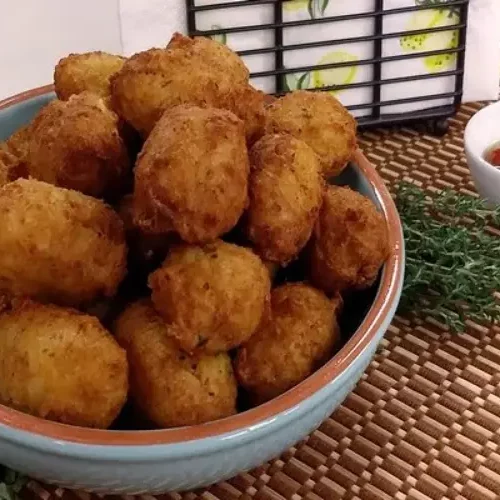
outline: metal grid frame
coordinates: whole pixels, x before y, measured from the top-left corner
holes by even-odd
[[[265,30],[274,30],[274,46],[263,48],[237,51],[242,57],[259,54],[274,54],[274,70],[251,73],[251,77],[274,77],[278,96],[286,93],[285,75],[316,70],[353,66],[352,62],[345,62],[285,68],[283,63],[285,51],[364,42],[373,42],[373,57],[356,61],[356,66],[365,65],[373,65],[373,78],[369,81],[358,82],[341,85],[320,87],[317,91],[337,90],[367,87],[371,89],[371,103],[346,106],[352,111],[359,109],[369,110],[369,114],[358,118],[360,127],[377,127],[419,121],[428,121],[431,125],[431,130],[438,134],[446,131],[446,119],[454,114],[461,101],[463,87],[467,18],[469,0],[439,0],[430,5],[424,2],[420,5],[389,9],[384,7],[384,0],[374,0],[374,11],[283,22],[283,4],[289,0],[242,0],[230,2],[218,2],[214,0],[210,4],[196,5],[196,0],[186,0],[188,32],[190,36],[205,36],[209,37],[246,32],[261,32]],[[374,19],[374,34],[363,36],[283,45],[283,30],[292,27],[361,19]],[[264,4],[274,4],[274,18],[272,23],[206,30],[197,29],[197,12],[232,9]],[[458,23],[453,25],[390,33],[383,33],[383,24],[384,16],[407,13],[421,10],[442,8],[453,9],[458,15]],[[458,30],[458,45],[454,48],[383,56],[383,41],[390,38],[411,35],[421,35],[451,30]],[[388,62],[444,54],[457,54],[455,69],[433,73],[406,76],[387,79],[382,79],[382,65]],[[450,92],[399,99],[381,100],[381,89],[384,84],[400,83],[419,80],[424,81],[442,77],[454,77],[455,81],[454,90]],[[381,111],[383,107],[402,104],[421,103],[427,109],[397,114],[386,114]],[[449,105],[429,106],[432,101],[446,98],[452,101]]]

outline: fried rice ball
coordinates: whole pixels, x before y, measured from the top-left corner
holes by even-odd
[[[248,142],[253,142],[260,133],[265,124],[264,107],[267,100],[264,94],[251,87],[248,83],[248,71],[241,59],[227,47],[212,40],[203,37],[194,39],[176,34],[166,49],[152,49],[136,54],[126,61],[122,69],[111,80],[112,105],[119,115],[146,138],[165,110],[184,104],[215,107],[232,111],[245,122]]]
[[[54,75],[55,92],[59,99],[66,101],[73,95],[88,91],[106,100],[110,98],[110,80],[111,76],[121,69],[126,59],[123,57],[99,51],[76,54],[70,54],[59,61],[55,68]]]
[[[319,159],[312,149],[304,142],[289,135],[276,134],[265,136],[256,143],[250,153],[251,173],[249,181],[249,208],[246,215],[247,221],[246,231],[258,254],[264,259],[284,265],[296,258],[309,239],[321,206],[324,186]]]
[[[20,159],[24,159],[27,155],[29,146],[29,142],[32,132],[32,125],[31,123],[18,129],[5,141],[5,143],[11,153],[15,156]]]
[[[0,143],[0,187],[21,177],[25,177],[28,175],[25,163],[12,153],[5,143]]]
[[[169,326],[169,330],[186,352],[193,352],[197,350],[213,353],[229,350],[248,340],[255,331],[268,304],[270,289],[270,279],[269,272],[258,256],[248,249],[224,242],[219,240],[202,246],[186,245],[177,246],[170,252],[162,266],[149,277],[149,285],[152,290],[152,299],[154,306]]]
[[[263,92],[254,88],[248,84],[246,85],[236,86],[221,98],[221,102],[215,106],[231,111],[244,122],[246,139],[249,146],[253,145],[258,139],[264,135],[266,116],[266,107],[269,102],[269,96]]]
[[[248,154],[245,142],[243,123],[228,111],[210,108],[201,108],[190,106],[180,106],[173,109],[160,120],[147,141],[138,159],[135,170],[134,211],[134,222],[146,232],[157,234],[172,232],[178,233],[183,240],[190,243],[211,241],[232,229],[236,224],[247,205],[248,197],[247,189],[249,170]]]
[[[97,319],[75,311],[51,305],[44,305],[29,301],[25,301],[0,314],[0,403],[32,415],[66,424],[104,429],[109,427],[118,415],[126,400],[128,389],[128,370],[126,354],[108,331],[104,329]]]
[[[148,135],[165,110],[181,104],[188,104],[217,107],[221,100],[235,85],[234,71],[229,64],[225,71],[221,71],[222,61],[212,65],[210,55],[204,56],[181,46],[168,49],[152,49],[136,54],[127,60],[122,69],[111,78],[112,106],[122,118],[135,128],[144,138]],[[210,44],[218,44],[212,40]]]
[[[0,187],[7,183],[22,177],[28,177],[29,175],[26,158],[31,130],[29,125],[19,129],[15,132],[4,142],[0,142]]]
[[[120,315],[115,324],[115,332],[117,340],[126,350],[130,366],[130,391],[132,400],[148,420],[159,427],[175,427],[199,424],[236,414],[237,385],[229,357],[227,353],[190,356],[181,350],[173,338],[169,335],[168,328],[162,319],[154,310],[149,300],[142,300],[131,305]]]
[[[329,186],[325,194],[322,208],[314,229],[310,247],[309,264],[310,280],[318,287],[328,293],[350,289],[366,289],[374,283],[381,267],[389,254],[389,246],[387,225],[383,216],[368,198],[346,187]]]
[[[118,215],[101,201],[77,192],[60,188],[35,180],[20,179],[0,187],[0,289],[5,289],[17,296],[24,295],[43,301],[48,301],[63,305],[77,305],[90,302],[97,298],[113,296],[126,271],[126,249],[123,224]]]
[[[117,115],[108,109],[102,99],[88,92],[70,97],[68,101],[54,100],[42,109],[32,124],[27,159],[31,177],[59,186],[80,191],[85,194],[98,197],[113,194],[120,190],[120,186],[130,166],[127,149],[119,133]]]
[[[235,371],[240,384],[246,389],[255,404],[261,404],[285,392],[305,379],[327,360],[331,357],[340,338],[340,333],[337,318],[343,302],[338,294],[331,301],[320,291],[308,285],[300,283],[290,283],[274,289],[271,294],[271,310],[255,334],[239,349],[235,362]]]
[[[192,38],[176,32],[173,35],[166,49],[172,49],[183,50],[189,53],[191,58],[201,61],[208,66],[231,82],[235,85],[247,83],[249,80],[249,71],[242,59],[233,51],[229,47],[210,38],[201,36]]]
[[[302,90],[290,93],[277,100],[267,108],[266,133],[288,133],[306,142],[319,156],[323,166],[323,175],[328,176],[334,176],[339,174],[351,159],[356,147],[356,121],[337,99],[327,92],[315,92]]]

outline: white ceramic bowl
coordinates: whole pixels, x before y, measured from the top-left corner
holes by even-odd
[[[500,141],[500,101],[499,101],[482,109],[473,116],[468,123],[465,130],[465,151],[470,171],[478,192],[485,199],[494,204],[500,204],[500,168],[495,167],[488,163],[484,158],[485,151],[493,144]]]
[[[73,427],[40,419],[0,405],[0,462],[33,477],[65,487],[112,493],[158,493],[190,489],[208,485],[254,467],[278,455],[319,426],[343,400],[356,384],[369,363],[396,310],[401,292],[404,272],[404,252],[402,231],[396,208],[383,181],[361,152],[357,151],[353,162],[341,175],[337,182],[348,185],[371,198],[383,214],[388,225],[391,253],[383,269],[378,285],[363,299],[357,294],[353,310],[343,316],[355,322],[350,338],[333,358],[302,383],[268,403],[225,419],[201,425],[167,430],[137,431],[99,430]],[[0,140],[31,120],[40,108],[55,97],[51,87],[33,90],[0,102]]]

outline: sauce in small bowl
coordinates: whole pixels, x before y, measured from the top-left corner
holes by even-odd
[[[495,143],[488,147],[484,154],[484,158],[487,162],[496,167],[500,167],[500,141],[496,141]]]

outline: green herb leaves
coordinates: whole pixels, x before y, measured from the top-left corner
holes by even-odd
[[[0,465],[0,500],[18,500],[20,492],[26,483],[26,478],[18,473],[15,472],[5,467]]]
[[[456,0],[415,0],[416,6],[426,6],[430,8],[440,8],[438,7],[444,8],[451,2]],[[450,17],[454,15],[460,15],[460,7],[454,6],[452,7],[448,7],[447,9],[449,12]]]
[[[221,44],[226,45],[227,45],[227,34],[223,33],[219,34],[215,34],[210,36],[211,39]],[[223,28],[222,26],[218,25],[212,25],[211,28],[213,30],[222,30]]]
[[[329,0],[308,0],[308,4],[307,7],[310,18],[313,19],[323,17],[329,2]]]
[[[500,303],[493,294],[500,289],[500,237],[488,230],[489,225],[500,225],[500,207],[493,211],[488,210],[483,201],[453,192],[434,194],[427,193],[412,185],[401,183],[395,195],[403,226],[406,248],[406,277],[400,308],[401,312],[423,314],[445,324],[453,331],[464,331],[466,319],[481,322],[492,322],[500,319]]]

